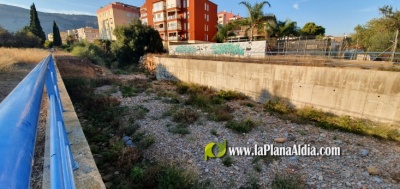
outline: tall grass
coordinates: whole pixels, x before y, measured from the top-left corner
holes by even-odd
[[[47,56],[49,55],[49,52],[45,50],[41,49],[36,49],[32,48],[28,49],[16,48],[6,48],[0,47],[0,55],[1,53],[0,60],[0,71],[5,70],[9,70],[13,64],[18,63],[31,63],[35,64],[38,63]]]

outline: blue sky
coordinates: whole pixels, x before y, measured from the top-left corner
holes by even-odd
[[[268,0],[272,7],[263,9],[265,13],[272,13],[276,15],[279,20],[284,20],[288,18],[298,23],[298,26],[303,27],[306,22],[313,22],[326,28],[326,34],[338,36],[352,33],[354,27],[358,24],[364,24],[373,18],[380,17],[378,9],[384,5],[391,5],[400,10],[400,2],[396,0],[314,0]],[[39,11],[64,13],[73,14],[85,14],[94,15],[97,9],[114,1],[112,0],[61,0],[34,0],[36,7]],[[240,0],[211,0],[218,5],[218,11],[230,11],[238,13],[242,16],[247,16],[247,10],[243,5],[239,5]],[[27,8],[33,3],[31,1],[23,0],[0,0],[0,4],[7,4]],[[137,6],[141,6],[145,0],[117,0],[121,2]],[[251,3],[258,2],[255,0],[247,0]]]

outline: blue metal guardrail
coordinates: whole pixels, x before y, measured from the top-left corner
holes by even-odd
[[[30,177],[32,166],[38,121],[42,99],[44,84],[46,84],[47,93],[49,98],[50,110],[50,182],[51,188],[57,189],[66,188],[75,188],[73,170],[78,168],[77,164],[73,159],[62,115],[63,110],[57,84],[57,77],[51,53],[37,65],[0,104],[0,188],[29,188],[30,184]]]

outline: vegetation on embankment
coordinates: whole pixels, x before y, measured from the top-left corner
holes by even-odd
[[[353,118],[349,116],[339,116],[326,112],[321,111],[310,107],[299,108],[297,109],[293,108],[288,101],[277,98],[274,98],[266,103],[265,108],[269,111],[274,112],[278,116],[284,119],[288,119],[298,123],[312,123],[316,126],[326,129],[337,129],[343,131],[362,135],[371,136],[381,139],[385,139],[400,142],[400,128],[393,125],[373,122],[368,120]]]

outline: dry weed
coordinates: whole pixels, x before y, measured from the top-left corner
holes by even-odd
[[[18,63],[31,63],[35,64],[38,63],[47,56],[49,55],[49,52],[45,50],[41,49],[29,49],[9,48],[0,48],[0,55],[1,53],[0,60],[0,71],[9,70],[11,69],[13,64]]]

